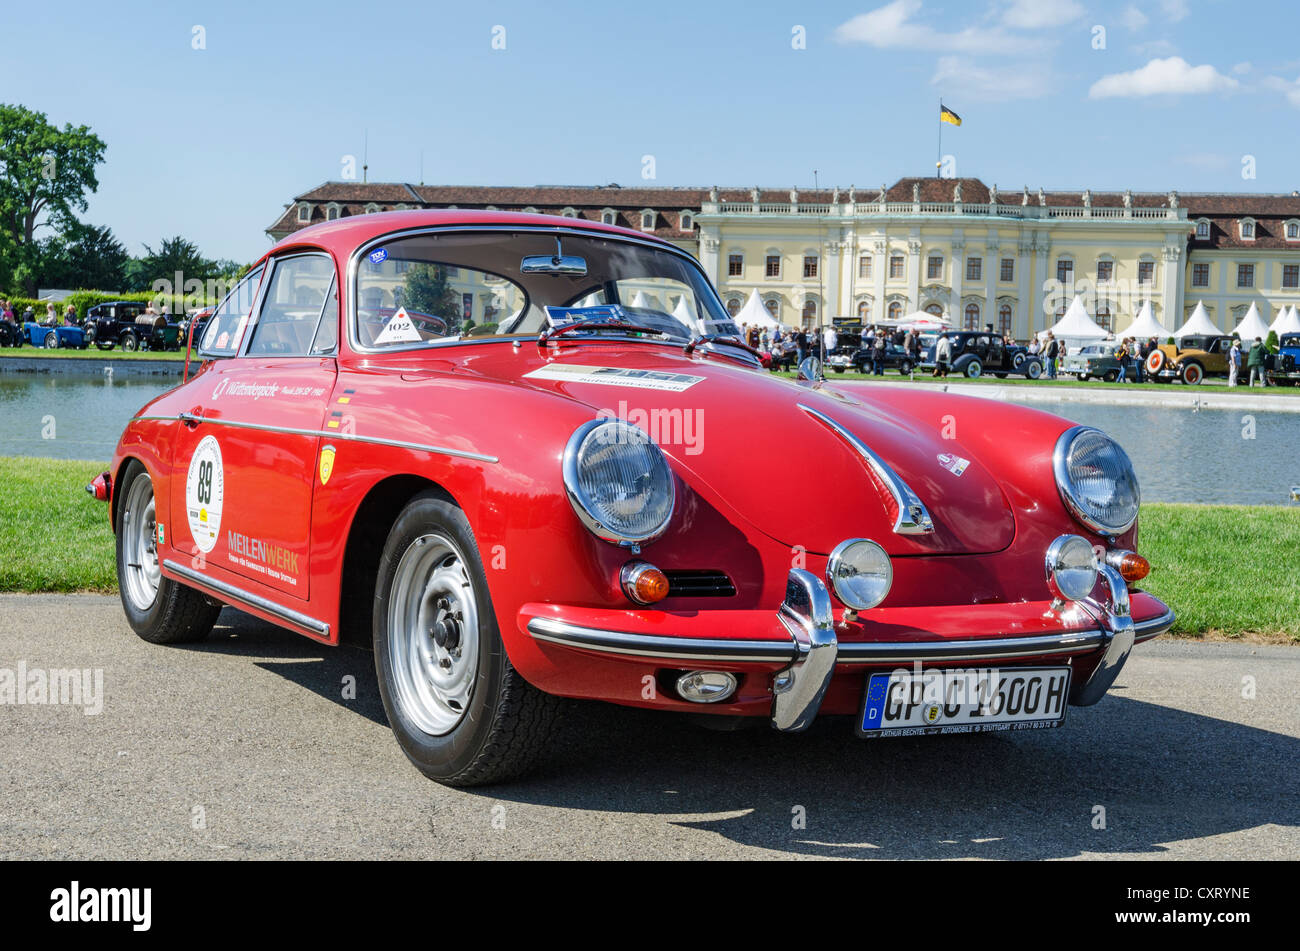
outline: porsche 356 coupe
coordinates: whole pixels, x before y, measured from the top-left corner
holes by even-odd
[[[902,387],[774,377],[760,368],[696,260],[665,241],[595,222],[507,212],[423,211],[363,215],[302,229],[272,248],[210,317],[198,342],[199,370],[130,419],[108,469],[86,488],[110,504],[122,603],[133,630],[155,644],[204,639],[225,604],[329,645],[360,637],[372,645],[381,700],[401,749],[431,779],[466,786],[514,777],[536,760],[565,697],[724,717],[764,719],[779,731],[801,731],[819,717],[845,716],[863,738],[1058,727],[1069,705],[1093,705],[1107,692],[1134,645],[1170,628],[1174,613],[1137,586],[1150,567],[1137,552],[1139,489],[1126,453],[1106,434],[1033,409]],[[835,499],[825,507],[790,503],[793,496]]]

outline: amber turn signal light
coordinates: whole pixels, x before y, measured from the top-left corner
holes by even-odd
[[[1109,551],[1106,556],[1106,562],[1120,573],[1126,582],[1135,582],[1143,579],[1150,573],[1150,565],[1147,559],[1133,551],[1123,550]]]
[[[624,565],[620,573],[620,584],[627,597],[635,603],[646,605],[656,603],[668,596],[669,582],[665,574],[655,566],[643,561],[635,561]]]

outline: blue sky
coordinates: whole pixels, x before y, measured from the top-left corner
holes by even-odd
[[[965,119],[962,128],[944,127],[943,151],[955,157],[956,171],[1002,187],[1288,192],[1300,186],[1296,157],[1300,124],[1300,13],[1290,4],[1241,0],[913,0],[801,3],[658,0],[642,3],[301,3],[184,2],[160,4],[66,2],[5,5],[0,21],[6,51],[0,99],[44,111],[57,123],[89,124],[109,145],[86,221],[110,225],[135,254],[169,234],[184,233],[209,256],[251,259],[268,246],[264,230],[293,195],[342,175],[343,155],[360,155],[368,132],[370,180],[421,180],[431,184],[642,184],[642,156],[654,155],[656,184],[802,186],[856,183],[861,190],[934,169],[939,95]],[[194,27],[202,27],[206,48],[194,49]]]

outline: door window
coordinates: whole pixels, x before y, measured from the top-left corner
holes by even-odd
[[[312,350],[322,316],[327,311],[334,271],[331,259],[325,254],[302,254],[276,261],[247,352],[251,355],[301,356]]]

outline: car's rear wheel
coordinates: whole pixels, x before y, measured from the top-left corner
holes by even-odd
[[[128,332],[122,336],[121,343],[123,350],[129,352],[135,352],[139,347],[139,340],[133,332]]]
[[[899,365],[899,373],[906,376],[911,374],[913,367],[912,360],[902,360]]]
[[[1193,362],[1188,362],[1181,367],[1180,374],[1182,381],[1185,385],[1197,385],[1201,383],[1204,377],[1204,371],[1200,364]]]
[[[506,780],[527,771],[541,753],[563,701],[533,688],[514,670],[504,649],[475,540],[465,514],[455,505],[431,492],[418,495],[407,505],[391,529],[379,564],[373,619],[374,654],[380,693],[389,722],[404,753],[426,776],[451,786],[474,786]]]
[[[96,329],[93,322],[88,322],[83,325],[83,329],[84,337],[87,344],[94,343],[96,335]]]
[[[1086,373],[1083,373],[1078,376],[1078,380],[1085,382],[1091,379],[1090,375]]]
[[[1043,370],[1041,360],[1033,359],[1024,364],[1023,370],[1027,378],[1036,380],[1041,377]]]
[[[48,331],[43,338],[43,346],[47,349],[57,349],[59,345],[58,336],[55,331]]]
[[[195,590],[161,575],[156,542],[157,527],[153,486],[147,470],[137,461],[132,460],[124,471],[118,491],[122,493],[116,516],[116,549],[119,590],[128,622],[138,635],[150,643],[169,644],[199,641],[207,637],[222,607]]]

